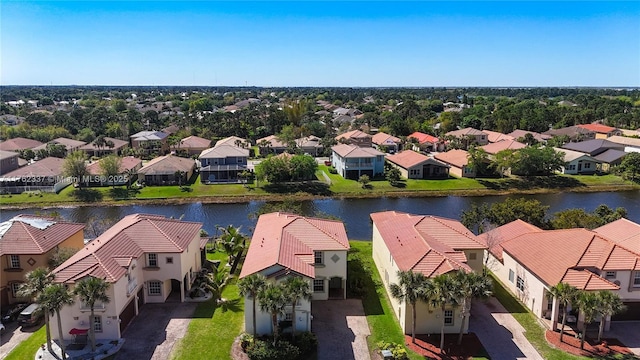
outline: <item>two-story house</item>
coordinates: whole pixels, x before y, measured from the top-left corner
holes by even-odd
[[[372,136],[359,130],[354,130],[339,135],[334,138],[338,143],[355,145],[361,147],[372,147]]]
[[[340,144],[332,147],[332,158],[331,156],[332,165],[343,178],[357,180],[362,175],[367,175],[371,178],[384,174],[384,153],[370,147],[361,147],[350,144]]]
[[[240,173],[247,170],[247,160],[249,156],[249,150],[244,148],[231,145],[221,145],[202,151],[199,157],[200,165],[200,181],[204,184],[221,183],[238,182],[240,179]]]
[[[444,135],[450,137],[459,139],[465,149],[466,149],[471,145],[475,144],[480,146],[488,144],[488,134],[484,133],[483,131],[468,127],[463,129],[448,132]]]
[[[0,150],[0,175],[13,171],[19,167],[19,154],[15,152]]]
[[[601,161],[587,154],[581,152],[560,148],[554,148],[555,152],[562,154],[565,165],[559,171],[564,174],[570,174],[574,175],[581,174],[594,174],[598,169]]]
[[[142,131],[130,136],[132,148],[137,149],[141,149],[147,154],[154,154],[163,155],[167,153],[169,149],[168,140],[169,135],[167,133],[160,131]]]
[[[197,136],[189,136],[180,140],[175,149],[180,152],[184,152],[191,156],[200,154],[201,152],[210,147],[211,140],[202,138]]]
[[[384,152],[392,153],[392,154],[397,152],[401,149],[402,145],[402,141],[400,138],[387,134],[383,132],[379,132],[372,136],[372,143],[375,148]]]
[[[119,339],[126,326],[139,312],[140,307],[147,303],[162,303],[168,301],[183,302],[197,272],[201,270],[200,235],[201,223],[189,222],[166,218],[158,215],[133,214],[125,217],[87,245],[54,270],[55,282],[67,285],[72,289],[77,282],[88,277],[95,277],[103,279],[110,285],[107,291],[110,302],[95,304],[95,331],[97,339]],[[71,328],[86,329],[90,323],[88,307],[77,298],[75,304],[63,308],[61,312],[65,341],[73,338],[68,332]],[[57,328],[56,316],[51,316],[52,328]],[[54,339],[59,335],[55,332]]]
[[[25,280],[25,274],[39,267],[49,267],[49,260],[58,250],[64,248],[79,249],[83,247],[84,235],[84,224],[66,222],[32,215],[19,215],[0,224],[0,304],[8,304],[32,300],[19,297],[17,293],[19,287]]]
[[[394,211],[371,213],[373,224],[372,246],[373,258],[388,293],[390,285],[399,283],[397,271],[411,271],[421,273],[427,278],[457,271],[472,271],[481,272],[483,267],[483,256],[486,245],[479,241],[476,236],[457,220],[427,215],[416,215]],[[441,324],[440,311],[436,311],[427,303],[420,301],[416,304],[416,334],[440,333]],[[405,302],[400,303],[395,297],[389,296],[392,308],[405,334],[411,334],[411,306]],[[448,307],[444,314],[445,333],[459,333],[461,326],[465,333],[468,328],[468,322],[462,323],[459,308]]]
[[[622,131],[616,128],[597,123],[593,123],[589,124],[581,124],[576,126],[595,132],[595,139],[605,139],[612,136],[622,136]]]
[[[443,151],[444,145],[440,140],[440,139],[434,136],[420,132],[415,132],[407,136],[407,141],[413,143],[412,147],[414,151],[423,151],[427,152],[438,151]]]
[[[298,215],[277,212],[260,215],[239,278],[243,278],[255,274],[262,274],[271,282],[280,282],[291,276],[298,276],[309,282],[313,300],[342,299],[346,297],[347,263],[347,253],[350,247],[344,225],[341,221],[302,217]],[[291,319],[292,310],[290,306],[285,309],[286,313],[279,318],[284,321],[294,321],[297,331],[311,331],[311,301],[302,298],[296,308],[296,319]],[[261,311],[256,315],[256,334],[272,334],[272,322],[269,314]],[[247,296],[245,300],[245,331],[253,333],[252,302],[256,300]]]

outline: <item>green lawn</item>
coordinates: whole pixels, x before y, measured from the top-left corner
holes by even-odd
[[[186,335],[180,342],[176,344],[169,358],[179,360],[199,360],[204,358],[213,359],[231,359],[230,350],[234,340],[242,332],[244,321],[244,298],[239,295],[238,289],[235,284],[228,284],[221,295],[228,301],[219,306],[213,301],[204,302],[198,306],[191,321]]]
[[[25,340],[23,341],[11,351],[5,359],[6,360],[30,360],[35,358],[35,355],[38,349],[41,345],[46,343],[45,327],[41,325],[41,327]]]

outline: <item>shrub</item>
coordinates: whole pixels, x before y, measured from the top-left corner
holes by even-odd
[[[391,342],[381,341],[375,345],[381,350],[391,350],[394,360],[408,360],[408,355],[407,351],[403,345],[401,344]]]
[[[298,359],[300,356],[300,350],[295,346],[286,341],[279,341],[275,347],[269,342],[256,339],[253,344],[248,346],[246,352],[248,356],[251,360],[269,360],[292,359]]]
[[[313,353],[317,351],[318,341],[316,335],[310,332],[303,332],[296,335],[294,345],[297,346],[302,356],[303,355],[308,355]]]
[[[338,174],[338,171],[333,167],[331,167],[328,169],[329,173],[334,174]]]
[[[240,343],[242,350],[246,352],[248,346],[254,343],[254,337],[250,334],[246,333],[242,333],[240,336]]]

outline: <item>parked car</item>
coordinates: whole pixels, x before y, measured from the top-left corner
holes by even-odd
[[[38,304],[31,304],[22,311],[18,317],[18,323],[24,327],[34,326],[38,324],[44,317],[44,313]]]
[[[30,304],[27,303],[16,303],[4,314],[1,321],[4,323],[10,323],[17,320],[18,317],[22,311],[23,310]]]

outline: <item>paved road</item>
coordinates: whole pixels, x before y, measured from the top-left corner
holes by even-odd
[[[22,329],[16,321],[9,323],[5,324],[6,328],[4,332],[0,333],[0,359],[4,359],[15,347],[23,341],[27,339],[32,333],[38,330],[41,326],[37,326],[29,328]]]
[[[540,355],[524,336],[524,329],[515,319],[511,314],[507,312],[497,299],[492,297],[485,303],[478,301],[473,303],[471,314],[469,331],[475,333],[478,337],[492,359],[543,359]]]
[[[147,304],[142,307],[140,313],[129,325],[123,334],[123,338],[126,340],[122,348],[118,353],[115,360],[167,360],[171,351],[177,340],[183,338],[186,333],[189,323],[196,308],[197,303],[163,303],[161,304]]]
[[[625,321],[623,322],[612,322],[610,327],[610,331],[603,334],[606,339],[607,337],[616,338],[624,344],[636,355],[640,356],[640,321]]]
[[[318,360],[371,360],[366,338],[370,333],[361,300],[355,299],[342,300],[313,301],[312,306],[312,313],[313,317],[312,328],[318,339]]]

